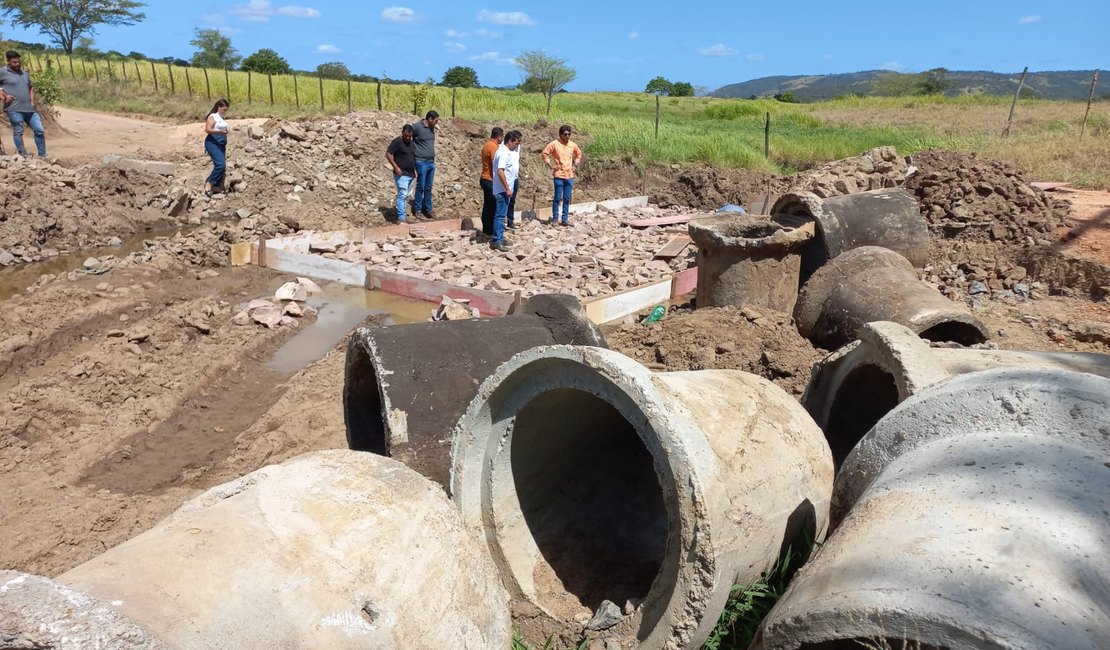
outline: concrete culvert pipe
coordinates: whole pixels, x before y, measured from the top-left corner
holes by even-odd
[[[815,227],[815,237],[802,251],[801,272],[803,281],[828,261],[852,249],[864,246],[880,246],[902,254],[915,268],[922,268],[926,264],[929,242],[928,227],[915,199],[903,189],[883,189],[825,198],[811,192],[788,193],[780,197],[772,207],[771,214],[784,223],[796,226],[813,220]]]
[[[573,296],[562,294],[542,294],[527,300],[516,314],[501,318],[398,325],[358,329],[351,338],[347,352],[343,399],[348,445],[352,449],[386,455],[398,459],[446,488],[450,469],[451,431],[475,394],[479,385],[496,367],[520,351],[538,346],[560,344],[606,346],[602,335]]]
[[[854,249],[830,261],[805,282],[799,294],[794,316],[800,332],[815,343],[827,349],[834,349],[854,340],[863,324],[876,321],[892,321],[907,326],[923,338],[936,341],[948,341],[966,345],[981,343],[989,338],[987,328],[961,303],[953,302],[919,280],[911,263],[896,252],[880,247],[867,246]]]
[[[947,348],[934,348],[908,328],[893,322],[876,322],[863,325],[858,340],[832,353],[816,365],[801,402],[825,433],[838,467],[866,432],[899,403],[928,386],[955,375],[995,368],[1056,368],[1110,377],[1110,354],[1032,352]]]
[[[1110,635],[1110,517],[1110,379],[1057,369],[997,369],[960,375],[924,389],[883,418],[850,454],[837,478],[833,517],[843,521],[799,574],[762,625],[762,649],[845,648],[851,640],[886,641],[872,647],[1025,649],[1064,648],[1071,650],[1105,648]]]
[[[59,576],[56,581],[97,599],[173,648],[508,648],[512,633],[507,594],[483,544],[464,529],[458,513],[438,486],[403,465],[388,458],[345,450],[333,450],[303,455],[279,465],[267,467],[211,490],[191,501],[154,528]]]
[[[789,228],[765,218],[746,216],[712,216],[692,220],[688,227],[689,235],[698,248],[697,283],[697,307],[757,305],[788,313],[792,311],[797,297],[801,261],[800,250],[812,236],[812,230]]]
[[[795,400],[766,380],[740,371],[716,370],[654,374],[622,354],[598,348],[555,346],[521,352],[486,380],[457,426],[451,492],[467,523],[485,539],[514,601],[514,609],[542,628],[537,637],[580,638],[592,615],[599,610],[617,611],[602,636],[619,647],[696,648],[707,638],[723,609],[732,584],[750,582],[771,566],[787,544],[823,537],[833,461],[819,429]],[[625,606],[636,608],[632,614],[619,615]]]

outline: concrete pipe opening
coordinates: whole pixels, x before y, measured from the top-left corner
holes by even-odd
[[[913,639],[907,639],[879,637],[871,638],[853,638],[815,643],[804,644],[798,647],[798,650],[857,650],[873,648],[877,650],[952,650],[948,647],[921,643]]]
[[[384,455],[389,454],[382,404],[382,400],[377,373],[365,346],[357,344],[353,338],[346,359],[346,373],[343,395],[347,440],[349,449]]]
[[[843,379],[830,407],[825,433],[831,449],[835,463],[838,468],[863,436],[885,415],[898,405],[900,398],[895,378],[892,374],[877,365],[865,364],[854,369]]]
[[[501,366],[484,382],[455,429],[450,491],[466,522],[486,544],[513,599],[513,608],[535,638],[580,639],[585,635],[643,649],[701,646],[724,609],[732,584],[750,582],[772,566],[785,544],[823,538],[834,465],[823,435],[798,402],[766,380],[739,371],[713,370],[654,374],[620,353],[592,347],[544,346],[522,352]],[[611,613],[604,629],[586,628],[586,622],[604,610]]]
[[[936,342],[953,342],[965,346],[969,346],[984,343],[987,339],[982,328],[976,324],[963,322],[955,320],[949,320],[930,327],[921,332],[919,336],[926,340]]]
[[[523,518],[544,561],[534,570],[540,607],[561,612],[581,604],[595,611],[604,599],[620,604],[644,599],[660,569],[666,549],[668,525],[666,508],[651,456],[635,428],[613,405],[585,391],[561,388],[535,397],[518,413],[512,434],[511,471]],[[505,540],[510,546],[520,545],[520,540]],[[509,548],[506,553],[513,556],[518,549]]]

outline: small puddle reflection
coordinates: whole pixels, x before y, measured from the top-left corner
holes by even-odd
[[[322,293],[310,297],[306,303],[319,311],[315,320],[302,324],[300,331],[279,348],[268,363],[266,368],[285,375],[292,375],[322,358],[354,328],[370,315],[384,315],[383,324],[402,324],[426,321],[435,307],[432,303],[406,298],[375,290],[369,290],[332,283],[321,284]]]

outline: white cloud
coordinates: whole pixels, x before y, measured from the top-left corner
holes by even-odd
[[[226,36],[230,36],[238,34],[242,32],[241,29],[229,26],[220,26],[215,29]]]
[[[220,14],[209,14],[202,16],[201,21],[214,24],[222,24],[224,21],[224,17]]]
[[[246,5],[235,5],[229,8],[227,12],[245,21],[264,23],[269,21],[272,16],[278,15],[301,18],[318,18],[321,14],[317,9],[292,5],[285,5],[274,8],[269,0],[250,0]]]
[[[443,44],[444,48],[450,51],[457,52],[461,52],[466,51],[467,47],[466,45],[458,42],[452,42],[448,41]]]
[[[392,6],[385,9],[381,12],[381,18],[383,21],[397,23],[410,23],[414,21],[416,17],[415,13],[411,8],[400,6]]]
[[[745,59],[749,61],[755,62],[759,62],[764,61],[765,58],[764,55],[757,53],[750,53],[745,55]]]
[[[477,15],[477,20],[495,24],[513,26],[534,26],[537,22],[524,12],[502,12],[490,11],[483,9]]]
[[[906,66],[902,65],[895,61],[889,61],[891,62],[886,62],[880,65],[879,69],[897,72],[901,72],[907,70]]]
[[[637,40],[640,36],[639,32],[635,31],[631,31],[627,36],[629,40]]]
[[[510,64],[515,65],[516,61],[513,57],[502,57],[498,51],[487,51],[482,53],[470,56],[468,59],[474,61],[488,61],[503,64]]]
[[[708,47],[698,48],[698,54],[709,57],[724,57],[736,55],[736,50],[728,46],[719,43]]]
[[[485,29],[486,28],[481,28],[473,32],[475,36],[494,39],[501,38],[502,34],[501,33]]]
[[[447,29],[444,33],[448,38],[459,39],[465,38],[469,36],[469,34],[465,32],[461,32],[457,30],[453,29]]]
[[[831,60],[834,58],[832,54],[825,54],[823,57],[824,60]]]
[[[339,48],[333,45],[329,44],[321,44],[316,47],[317,52],[333,54],[341,52]]]
[[[1018,23],[1023,25],[1036,23],[1041,21],[1043,17],[1036,15],[1030,15],[1018,18]]]

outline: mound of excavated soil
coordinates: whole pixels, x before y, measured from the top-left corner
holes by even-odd
[[[809,382],[812,365],[824,355],[799,333],[790,315],[759,307],[740,307],[708,308],[669,314],[660,321],[649,325],[627,324],[605,335],[610,347],[652,368],[669,371],[712,369],[738,369],[765,377],[794,396],[800,396]]]
[[[934,149],[915,154],[910,160],[917,169],[907,180],[905,187],[915,195],[934,235],[949,239],[972,241],[994,241],[1029,246],[1039,240],[1051,240],[1054,229],[1065,225],[1070,206],[1065,202],[1056,200],[1028,184],[1019,172],[1003,162],[982,160],[975,156]]]

